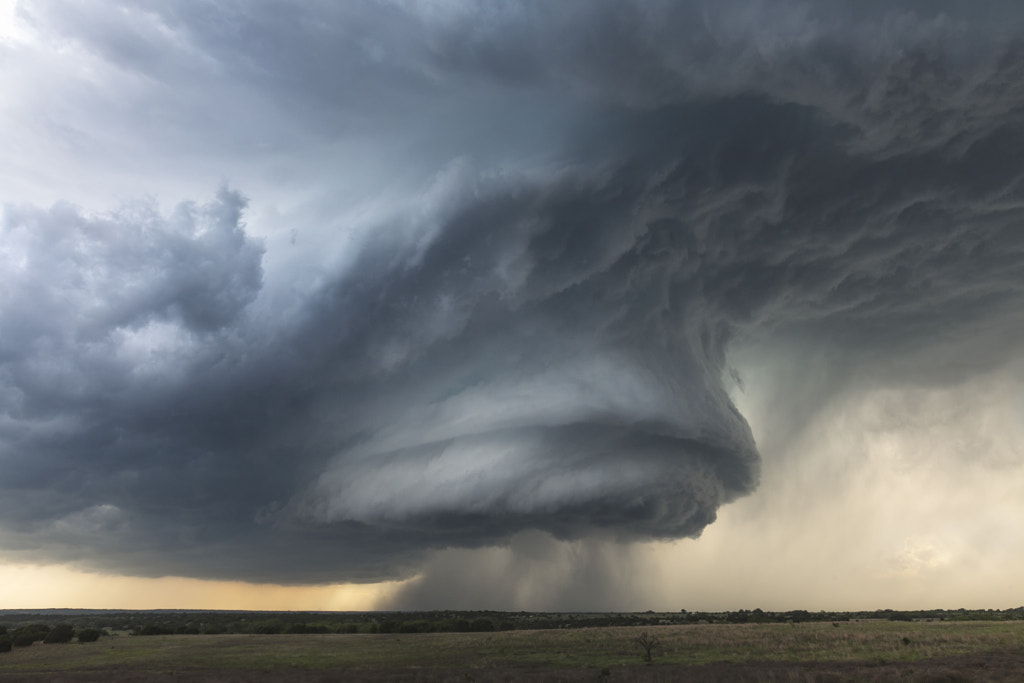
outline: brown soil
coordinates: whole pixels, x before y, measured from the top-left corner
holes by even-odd
[[[655,664],[613,668],[604,675],[597,669],[554,669],[519,667],[441,670],[437,669],[311,670],[288,669],[250,670],[116,671],[21,673],[0,674],[0,682],[24,681],[31,683],[131,683],[145,681],[157,681],[181,683],[402,683],[425,682],[459,683],[578,682],[651,682],[688,681],[707,683],[755,682],[820,683],[897,681],[919,683],[997,683],[1024,680],[1024,651],[1017,650],[931,659],[908,663],[862,662],[806,663],[780,663],[774,662],[688,666]]]

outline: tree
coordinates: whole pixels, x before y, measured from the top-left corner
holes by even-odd
[[[24,647],[29,646],[38,641],[44,640],[50,631],[50,627],[44,624],[30,624],[18,628],[11,632],[10,636],[15,647]]]
[[[651,638],[645,630],[634,641],[643,648],[645,661],[650,662],[652,661],[652,649],[660,645],[659,638]]]
[[[103,633],[99,629],[91,628],[86,628],[78,631],[77,638],[80,643],[93,642],[97,641]]]
[[[43,640],[44,644],[58,644],[71,642],[75,635],[75,628],[69,624],[61,623],[53,627],[47,634]]]
[[[477,618],[470,623],[470,631],[475,632],[490,632],[495,630],[493,622],[491,620],[484,618]]]

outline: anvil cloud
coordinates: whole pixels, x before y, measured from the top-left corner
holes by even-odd
[[[4,159],[0,246],[0,546],[11,556],[123,573],[303,583],[409,577],[432,549],[496,546],[535,529],[562,539],[648,540],[699,536],[723,505],[756,490],[762,466],[752,431],[729,395],[739,377],[729,360],[734,347],[824,349],[837,361],[833,385],[871,374],[909,385],[956,381],[1018,361],[1024,335],[1024,14],[1013,4],[824,2],[306,3],[76,3],[42,0],[17,5],[22,33],[0,45]]]

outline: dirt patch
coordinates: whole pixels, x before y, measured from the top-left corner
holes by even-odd
[[[303,670],[291,669],[256,670],[252,669],[133,671],[104,670],[100,671],[17,673],[0,673],[0,682],[53,683],[132,683],[148,681],[163,681],[169,683],[410,683],[418,682],[471,683],[625,682],[650,682],[689,681],[703,683],[762,682],[806,683],[877,682],[895,681],[921,683],[1007,683],[1020,680],[1024,669],[1024,651],[1005,651],[938,658],[907,663],[861,662],[778,663],[770,662],[692,666],[651,664],[610,668],[606,671],[592,668],[564,669],[513,667],[442,669]]]

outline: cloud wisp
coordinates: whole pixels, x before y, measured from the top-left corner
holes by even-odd
[[[723,505],[755,490],[761,463],[749,425],[731,401],[729,351],[735,343],[830,349],[836,385],[864,372],[906,383],[954,381],[1016,360],[1024,326],[1023,90],[1015,8],[969,16],[954,6],[827,3],[514,3],[502,10],[383,2],[341,6],[260,2],[233,9],[205,3],[139,5],[122,11],[53,1],[24,3],[20,11],[34,38],[2,49],[0,59],[23,66],[6,84],[16,90],[40,74],[54,84],[55,115],[28,125],[41,96],[0,113],[25,128],[28,146],[60,129],[74,145],[43,150],[71,169],[98,166],[97,184],[123,177],[90,150],[109,140],[112,159],[151,165],[154,180],[183,188],[191,163],[239,170],[258,190],[289,174],[309,187],[273,190],[274,203],[302,207],[277,218],[226,186],[207,204],[185,203],[167,213],[151,200],[102,214],[61,202],[48,209],[7,197],[0,230],[0,545],[22,560],[70,562],[114,572],[293,583],[386,579],[411,575],[431,549],[495,546],[540,530],[560,539],[645,540],[699,536]],[[55,44],[85,60],[117,96],[60,70]],[[331,154],[378,146],[381,152],[339,162]],[[32,164],[19,156],[0,169],[9,178]],[[138,161],[140,149],[168,164]],[[246,226],[247,205],[263,222]],[[58,113],[78,103],[78,117]]]

